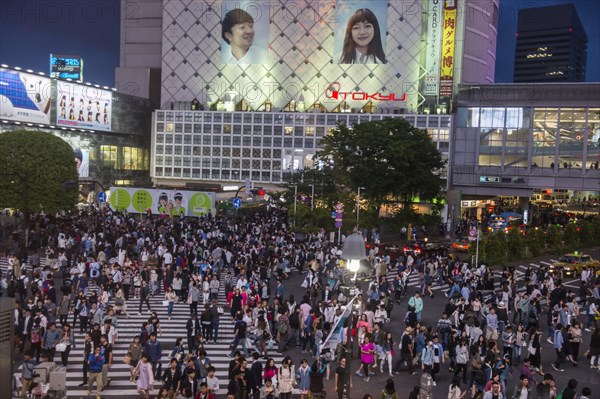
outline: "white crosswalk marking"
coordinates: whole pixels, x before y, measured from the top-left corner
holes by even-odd
[[[138,399],[140,395],[136,392],[136,386],[129,381],[129,366],[122,361],[134,336],[138,335],[144,321],[148,321],[149,313],[144,303],[142,315],[138,315],[139,300],[131,298],[126,302],[130,317],[118,316],[119,333],[118,342],[113,345],[113,364],[108,374],[111,381],[109,388],[102,393],[103,398],[117,396],[124,399],[134,398]],[[189,317],[189,306],[185,302],[175,304],[172,314],[171,320],[168,320],[167,308],[161,304],[164,298],[162,293],[151,297],[149,301],[152,310],[156,312],[160,321],[163,336],[158,336],[162,349],[162,366],[164,371],[168,366],[168,355],[173,348],[177,338],[183,338],[187,349],[187,342],[186,323]],[[208,342],[204,346],[211,363],[216,369],[216,375],[220,383],[220,394],[226,392],[228,382],[228,368],[230,360],[227,356],[230,352],[229,343],[233,341],[233,320],[226,308],[225,313],[220,316],[218,338],[218,343]],[[83,338],[76,335],[76,347],[71,349],[67,371],[67,392],[70,398],[87,397],[87,386],[81,387],[77,386],[83,381],[82,367],[83,355]],[[274,358],[275,364],[279,366],[284,357],[273,349],[268,351],[268,356]],[[226,298],[224,290],[224,282],[222,282],[218,298],[218,306],[225,306]],[[5,259],[0,259],[0,266],[6,268],[7,264]],[[161,386],[158,380],[155,384],[155,394]],[[60,353],[54,357],[55,362],[60,363]],[[79,325],[74,331],[79,332]],[[250,357],[249,366],[253,363]],[[203,309],[200,303],[198,309]],[[249,347],[249,353],[254,351]],[[15,375],[20,376],[20,370]]]

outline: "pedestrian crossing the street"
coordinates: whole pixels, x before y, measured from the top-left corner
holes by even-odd
[[[140,333],[143,322],[148,321],[150,313],[144,303],[142,310],[142,314],[138,316],[139,300],[131,297],[126,302],[129,318],[122,314],[118,316],[118,340],[113,345],[113,363],[107,376],[111,379],[109,387],[102,392],[102,397],[139,398],[140,396],[136,391],[136,385],[130,381],[130,373],[129,366],[123,362],[127,350],[134,337]],[[157,338],[160,342],[163,355],[161,361],[163,371],[169,367],[169,354],[174,347],[177,338],[183,338],[187,349],[187,336],[186,323],[189,318],[190,312],[189,305],[184,302],[175,303],[170,320],[167,314],[167,307],[163,305],[164,295],[161,291],[149,299],[151,310],[156,312],[160,322],[162,334],[158,334]],[[219,380],[221,393],[226,393],[228,382],[228,367],[231,360],[227,355],[231,352],[230,345],[234,338],[233,329],[234,322],[229,312],[225,311],[219,318],[218,343],[206,342],[204,346],[211,364],[216,368],[216,376]],[[67,393],[69,398],[87,398],[87,386],[79,386],[83,381],[82,365],[83,361],[83,337],[76,335],[75,341],[75,347],[71,349],[66,376]],[[281,364],[283,356],[277,353],[275,349],[268,350],[268,356],[273,358],[276,364]],[[223,282],[218,297],[218,306],[225,307],[226,297]],[[155,394],[160,387],[160,381],[155,381]],[[54,361],[60,364],[60,354],[56,354]],[[248,346],[248,352],[253,353],[253,348]],[[250,367],[252,363],[252,357],[248,361]],[[79,331],[78,324],[74,331]],[[111,297],[110,304],[115,303]],[[15,375],[20,375],[20,369]]]

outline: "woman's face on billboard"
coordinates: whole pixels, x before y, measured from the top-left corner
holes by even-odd
[[[367,22],[357,22],[352,28],[352,37],[357,47],[368,47],[374,36],[374,27],[371,23]]]

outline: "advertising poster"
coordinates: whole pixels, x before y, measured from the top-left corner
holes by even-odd
[[[221,44],[221,60],[222,64],[268,64],[269,35],[269,22],[268,7],[259,7],[255,1],[224,1],[222,5]]]
[[[29,123],[46,124],[50,124],[50,117],[51,79],[37,75],[4,69],[0,69],[0,118],[7,120]]]
[[[74,55],[64,55],[50,54],[50,76],[53,78],[72,79],[78,81],[83,81],[83,61],[81,57]]]
[[[67,82],[57,81],[57,96],[56,100],[57,118],[57,125],[66,127],[110,131],[111,129],[112,103],[112,92],[85,85],[75,84]]]
[[[83,148],[74,148],[74,156],[79,177],[89,177],[89,149]]]
[[[440,75],[440,97],[448,97],[452,96],[453,88],[453,79],[455,59],[454,60],[457,13],[457,0],[445,0],[443,22],[443,28]]]
[[[214,209],[215,199],[214,193],[179,190],[154,189],[123,187],[111,187],[110,192],[110,206],[112,210],[124,210],[130,213],[147,213],[148,208],[153,215],[163,215],[167,217],[182,217],[186,216],[197,217],[206,215]]]
[[[427,5],[427,24],[426,57],[426,63],[425,67],[426,71],[424,91],[424,95],[431,96],[437,96],[439,88],[439,79],[440,65],[439,63],[440,55],[444,0],[428,0]]]
[[[370,0],[372,1],[338,1],[335,23],[334,42],[334,53],[333,62],[337,64],[383,64],[387,62],[385,53],[386,43],[387,15],[387,1]]]

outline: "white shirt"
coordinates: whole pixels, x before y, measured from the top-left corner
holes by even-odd
[[[222,62],[224,64],[262,64],[267,63],[268,59],[268,53],[264,50],[260,49],[253,45],[249,48],[244,56],[238,60],[233,55],[231,51],[231,47],[227,46],[223,49]]]

